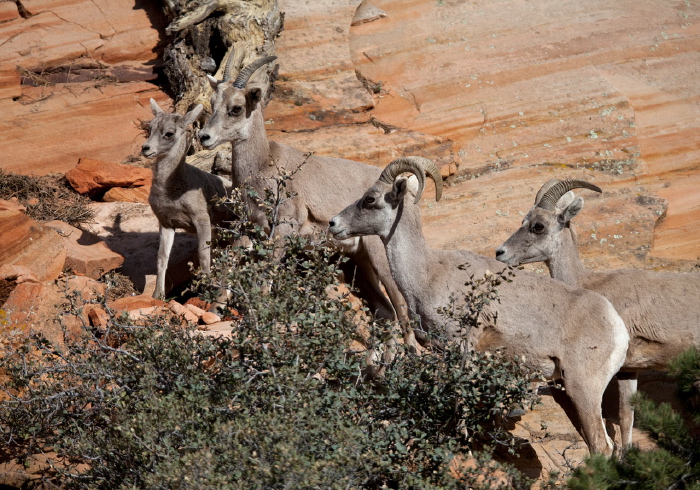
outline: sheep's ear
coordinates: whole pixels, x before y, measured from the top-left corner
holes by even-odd
[[[396,203],[401,202],[407,193],[409,189],[409,179],[403,177],[399,177],[394,180],[392,188],[391,197]]]
[[[557,212],[559,212],[564,209],[570,204],[572,203],[576,196],[573,191],[568,191],[558,200],[555,207]]]
[[[252,87],[247,90],[246,95],[246,99],[251,112],[256,108],[258,103],[262,100],[262,89],[258,87]]]
[[[213,90],[217,90],[216,89],[221,82],[219,80],[212,76],[208,74],[206,75],[208,80],[210,85]]]
[[[565,207],[560,210],[557,216],[559,223],[563,225],[567,223],[573,218],[582,210],[584,203],[583,197],[576,197]]]
[[[150,100],[150,104],[152,112],[156,117],[159,113],[160,113],[164,112],[160,106],[158,104],[152,97]]]
[[[194,122],[195,122],[198,117],[202,111],[203,109],[203,105],[199,104],[196,106],[184,116],[185,127],[186,126],[188,126]]]

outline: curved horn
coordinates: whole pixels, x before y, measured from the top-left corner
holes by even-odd
[[[267,56],[262,58],[259,58],[251,63],[243,69],[241,70],[233,84],[234,87],[240,89],[244,89],[253,73],[259,68],[277,59],[277,56]]]
[[[223,76],[222,83],[228,81],[230,77],[230,72],[233,59],[235,57],[235,53],[233,47],[230,49],[230,53],[225,66]]]
[[[412,156],[399,158],[391,162],[383,171],[378,180],[391,185],[398,176],[405,172],[413,173],[418,178],[419,184],[419,188],[414,203],[418,203],[425,187],[425,174],[427,173],[434,181],[436,185],[436,201],[440,200],[442,192],[442,178],[438,167],[430,160],[423,157]]]
[[[570,190],[577,188],[586,188],[598,192],[603,192],[599,187],[584,180],[572,179],[568,179],[556,183],[547,190],[541,198],[536,206],[550,211],[554,211],[557,202],[564,194]]]
[[[534,205],[537,205],[548,190],[557,183],[561,181],[560,180],[555,178],[551,178],[553,179],[550,179],[542,185],[536,196]]]

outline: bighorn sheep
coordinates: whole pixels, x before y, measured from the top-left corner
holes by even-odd
[[[665,369],[669,361],[691,345],[700,346],[700,274],[662,272],[628,269],[605,271],[591,271],[585,269],[579,256],[576,235],[571,225],[571,219],[583,209],[584,199],[573,195],[572,189],[584,187],[601,193],[600,188],[583,180],[552,180],[545,183],[538,193],[533,207],[525,217],[520,228],[497,249],[495,258],[512,266],[541,261],[546,263],[552,277],[569,285],[592,290],[606,297],[613,305],[625,323],[630,335],[629,349],[618,380],[620,388],[620,430],[624,445],[631,444],[633,413],[628,397],[636,391],[637,371],[644,369]]]
[[[210,271],[210,243],[212,235],[212,223],[221,223],[229,217],[225,207],[216,205],[215,199],[227,197],[226,187],[231,184],[224,179],[185,163],[186,154],[191,142],[191,137],[187,131],[188,126],[196,120],[204,107],[200,104],[184,115],[166,113],[159,106],[152,98],[150,102],[154,118],[150,123],[149,137],[142,146],[142,155],[155,158],[153,182],[149,197],[149,202],[154,213],[158,219],[160,227],[160,237],[157,264],[157,276],[154,297],[163,298],[165,293],[165,277],[176,228],[180,228],[197,235],[199,265],[206,274]]]
[[[234,186],[249,185],[263,196],[265,188],[273,188],[281,172],[294,173],[293,178],[287,182],[287,190],[294,192],[297,197],[285,201],[279,211],[280,222],[275,231],[279,237],[295,232],[309,235],[315,230],[325,230],[333,211],[354,201],[361,192],[377,178],[381,170],[370,165],[344,159],[314,156],[291,147],[268,140],[263,119],[262,88],[247,85],[251,75],[259,68],[275,60],[274,56],[257,59],[241,71],[235,80],[230,81],[230,66],[225,67],[223,81],[209,76],[210,83],[215,90],[211,100],[213,114],[198,134],[204,148],[213,148],[227,141],[232,143],[232,181]],[[383,246],[377,237],[345,240],[336,243],[358,266],[357,285],[375,317],[394,319],[396,315],[405,328],[409,323],[404,301],[391,276]],[[251,204],[254,210],[252,218],[265,227],[269,227],[264,213]],[[404,338],[411,343],[415,342],[412,331],[404,329]],[[391,302],[384,295],[380,283],[384,286]]]
[[[482,351],[504,346],[509,354],[522,356],[528,366],[539,370],[549,378],[562,379],[574,412],[568,413],[592,452],[612,453],[613,445],[605,430],[601,412],[602,393],[623,362],[628,342],[628,334],[621,319],[609,302],[596,293],[570,287],[548,278],[517,270],[512,282],[503,282],[498,288],[499,301],[493,302],[481,319],[483,324],[467,333],[467,344]],[[470,290],[471,276],[480,277],[503,266],[498,261],[463,250],[438,250],[429,248],[422,232],[418,202],[425,185],[424,169],[435,181],[439,190],[442,185],[440,173],[431,161],[420,157],[406,157],[393,161],[359,201],[347,207],[331,220],[329,230],[337,239],[378,234],[385,246],[393,276],[405,298],[411,311],[417,314],[426,330],[443,324],[456,335],[453,328],[438,312],[438,308],[448,306],[451,297],[457,297]],[[418,179],[418,191],[413,188],[414,180],[399,176],[405,172],[412,172]]]

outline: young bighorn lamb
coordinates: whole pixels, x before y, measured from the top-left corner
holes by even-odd
[[[607,300],[594,292],[572,288],[546,277],[517,270],[512,282],[503,282],[498,288],[498,300],[481,316],[482,324],[467,333],[467,344],[483,351],[505,346],[509,354],[523,356],[528,366],[540,370],[546,377],[562,379],[569,399],[574,407],[574,413],[568,413],[592,452],[612,454],[613,445],[605,430],[601,409],[603,391],[624,360],[628,339],[628,334],[621,319]],[[329,231],[339,239],[377,234],[384,244],[393,276],[408,304],[409,309],[418,315],[425,330],[444,325],[456,338],[458,333],[438,312],[438,308],[448,306],[451,297],[459,298],[470,289],[471,276],[480,277],[503,267],[498,261],[463,250],[436,250],[428,247],[422,232],[418,202],[424,187],[426,169],[439,189],[442,184],[439,171],[431,161],[420,157],[408,157],[393,161],[359,201],[347,207],[331,220]],[[409,182],[414,182],[399,175],[409,171],[418,177],[419,185],[417,192]]]
[[[582,180],[552,180],[545,183],[538,193],[533,207],[525,217],[520,228],[497,249],[495,258],[512,266],[541,261],[546,263],[552,277],[569,285],[595,291],[608,299],[623,319],[630,335],[629,349],[618,380],[620,387],[620,426],[623,443],[629,445],[632,437],[633,413],[628,397],[636,391],[636,372],[645,369],[665,369],[671,359],[692,345],[700,347],[700,274],[662,272],[628,269],[605,271],[593,271],[585,269],[579,256],[577,241],[571,221],[583,208],[584,199],[573,195],[572,189],[584,187],[601,193],[597,186]]]
[[[187,131],[188,126],[196,120],[203,108],[201,104],[183,116],[164,112],[152,98],[150,102],[154,118],[150,124],[149,137],[142,147],[142,155],[155,158],[153,179],[149,202],[160,224],[160,238],[157,263],[157,277],[154,297],[163,298],[165,293],[165,277],[176,228],[180,228],[197,235],[199,265],[206,274],[210,271],[210,245],[212,234],[212,223],[221,223],[230,217],[224,206],[215,205],[215,199],[227,197],[226,187],[231,184],[224,179],[185,163],[186,154],[191,142],[191,137]]]
[[[277,59],[272,56],[258,59],[243,69],[234,81],[229,80],[230,67],[226,66],[222,82],[210,76],[209,80],[215,91],[211,100],[213,114],[199,133],[200,141],[205,148],[213,148],[227,141],[232,143],[232,181],[234,186],[249,185],[262,196],[266,188],[274,188],[281,172],[294,173],[293,178],[287,182],[287,189],[296,194],[296,198],[284,201],[279,212],[280,222],[275,231],[279,237],[295,232],[309,235],[315,230],[325,230],[333,212],[354,201],[361,192],[375,181],[382,170],[370,165],[344,159],[314,156],[291,147],[268,140],[263,119],[262,88],[247,85],[251,76],[258,68]],[[404,301],[391,276],[385,253],[381,243],[377,237],[345,239],[336,243],[358,266],[357,285],[376,317],[393,319],[397,316],[405,328],[404,337],[410,343],[415,342],[413,334],[407,327],[409,323]],[[265,214],[251,202],[251,208],[255,210],[252,218],[269,229]],[[380,283],[384,286],[391,302],[388,301],[381,288]]]

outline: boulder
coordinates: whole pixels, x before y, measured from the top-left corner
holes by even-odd
[[[67,256],[65,266],[77,274],[89,277],[93,279],[98,279],[104,274],[121,266],[124,261],[122,256],[112,251],[100,237],[88,231],[81,230],[61,221],[56,220],[46,223],[46,226],[55,230],[63,237],[65,243]]]
[[[66,259],[66,248],[64,242],[55,230],[39,223],[25,215],[21,207],[16,203],[5,201],[0,201],[0,228],[3,238],[0,242],[0,266],[7,265],[22,266],[33,273],[39,281],[52,280],[57,278],[63,269]]]
[[[128,188],[149,185],[152,180],[152,172],[148,169],[121,164],[110,163],[91,158],[81,158],[76,167],[66,172],[66,178],[72,187],[81,194],[87,194],[93,196],[104,192],[113,187],[124,187]]]
[[[147,185],[129,188],[119,187],[113,187],[106,192],[102,198],[102,202],[127,202],[148,203],[151,186]]]

